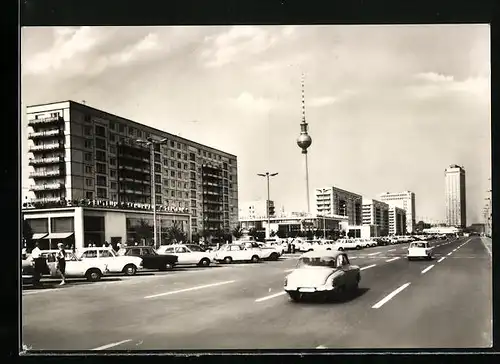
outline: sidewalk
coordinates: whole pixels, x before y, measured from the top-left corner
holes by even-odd
[[[488,252],[491,258],[492,254],[492,239],[487,237],[481,237],[481,240]]]

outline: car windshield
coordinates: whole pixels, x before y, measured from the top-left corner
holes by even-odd
[[[336,260],[334,257],[328,256],[324,256],[326,257],[303,257],[299,259],[297,266],[297,268],[314,267],[326,267],[335,268],[336,266]]]
[[[123,256],[124,254],[125,256],[126,250],[127,249],[121,248],[123,249],[119,249],[117,253],[117,255]]]
[[[201,252],[206,251],[203,248],[197,245],[187,245],[185,246],[193,252]]]

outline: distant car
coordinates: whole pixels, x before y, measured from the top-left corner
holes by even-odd
[[[162,271],[169,270],[174,268],[178,261],[178,257],[175,255],[161,255],[156,252],[151,246],[126,246],[118,251],[118,255],[123,256],[134,256],[142,258],[142,262],[143,268],[148,269],[153,269]]]
[[[114,252],[111,248],[101,247],[89,247],[87,248],[79,249],[76,255],[82,260],[91,259],[99,259],[106,263],[110,273],[123,273],[126,275],[131,276],[135,275],[138,269],[142,268],[142,260],[140,257],[132,256],[121,256]]]
[[[355,265],[351,265],[346,253],[341,251],[328,251],[319,251],[307,252],[301,256],[294,271],[285,278],[284,289],[293,301],[300,301],[304,296],[322,294],[331,295],[344,293],[350,290],[357,290],[361,277],[360,268]]]
[[[170,245],[165,245],[161,246],[156,250],[158,254],[163,255],[176,255],[178,259],[177,265],[195,265],[208,267],[214,260],[215,253],[207,251],[198,245],[192,244],[174,244]]]
[[[261,257],[259,254],[259,252],[253,249],[246,249],[243,245],[237,244],[224,244],[220,249],[216,251],[214,259],[219,262],[223,262],[227,264],[238,261],[250,261],[255,263],[260,261]]]
[[[362,248],[362,245],[360,241],[355,239],[347,238],[349,239],[339,239],[336,243],[337,249],[340,251],[351,249],[355,249],[358,250]]]
[[[415,242],[411,243],[408,249],[407,259],[409,260],[420,259],[429,259],[429,260],[433,258],[433,249],[427,241],[418,241],[420,242]]]

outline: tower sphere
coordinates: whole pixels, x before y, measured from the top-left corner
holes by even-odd
[[[301,134],[297,139],[297,144],[303,151],[307,149],[311,144],[312,142],[312,138],[307,134]]]

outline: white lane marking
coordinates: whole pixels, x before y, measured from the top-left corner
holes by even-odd
[[[372,256],[376,255],[381,254],[381,252],[378,252],[374,253],[368,254],[368,256]]]
[[[484,238],[480,238],[481,241],[488,252],[488,253],[490,256],[491,257],[492,257],[492,253],[491,250],[485,242],[486,239]]]
[[[394,258],[392,258],[385,261],[388,262],[389,262],[400,259],[400,257],[396,257]]]
[[[381,307],[395,296],[406,288],[412,283],[410,282],[404,284],[392,292],[384,298],[378,302],[374,305],[371,307],[377,309]]]
[[[373,264],[368,266],[362,267],[361,266],[360,270],[363,270],[371,268],[376,266],[376,264]]]
[[[388,250],[388,252],[397,250],[395,249],[392,249]]]
[[[421,274],[424,274],[434,267],[434,265],[432,265],[428,267],[421,271]]]
[[[285,273],[294,271],[296,269],[294,268],[290,269],[288,269],[284,270]]]
[[[450,256],[452,253],[453,252],[450,252],[446,255]]]
[[[437,262],[439,263],[442,262],[445,258],[446,257],[444,257],[440,258]]]
[[[219,282],[211,284],[199,286],[173,291],[157,294],[144,297],[145,299],[152,298],[180,293],[202,289],[212,287],[223,285],[233,283],[236,281],[234,280],[230,280],[232,281],[227,281]]]
[[[275,294],[263,297],[255,300],[255,302],[261,302],[270,299],[286,294],[286,292],[284,291],[282,291]]]
[[[95,351],[98,350],[105,350],[110,348],[113,347],[124,344],[125,343],[132,341],[132,339],[129,339],[118,342],[112,343],[105,345],[93,349],[91,349]]]

